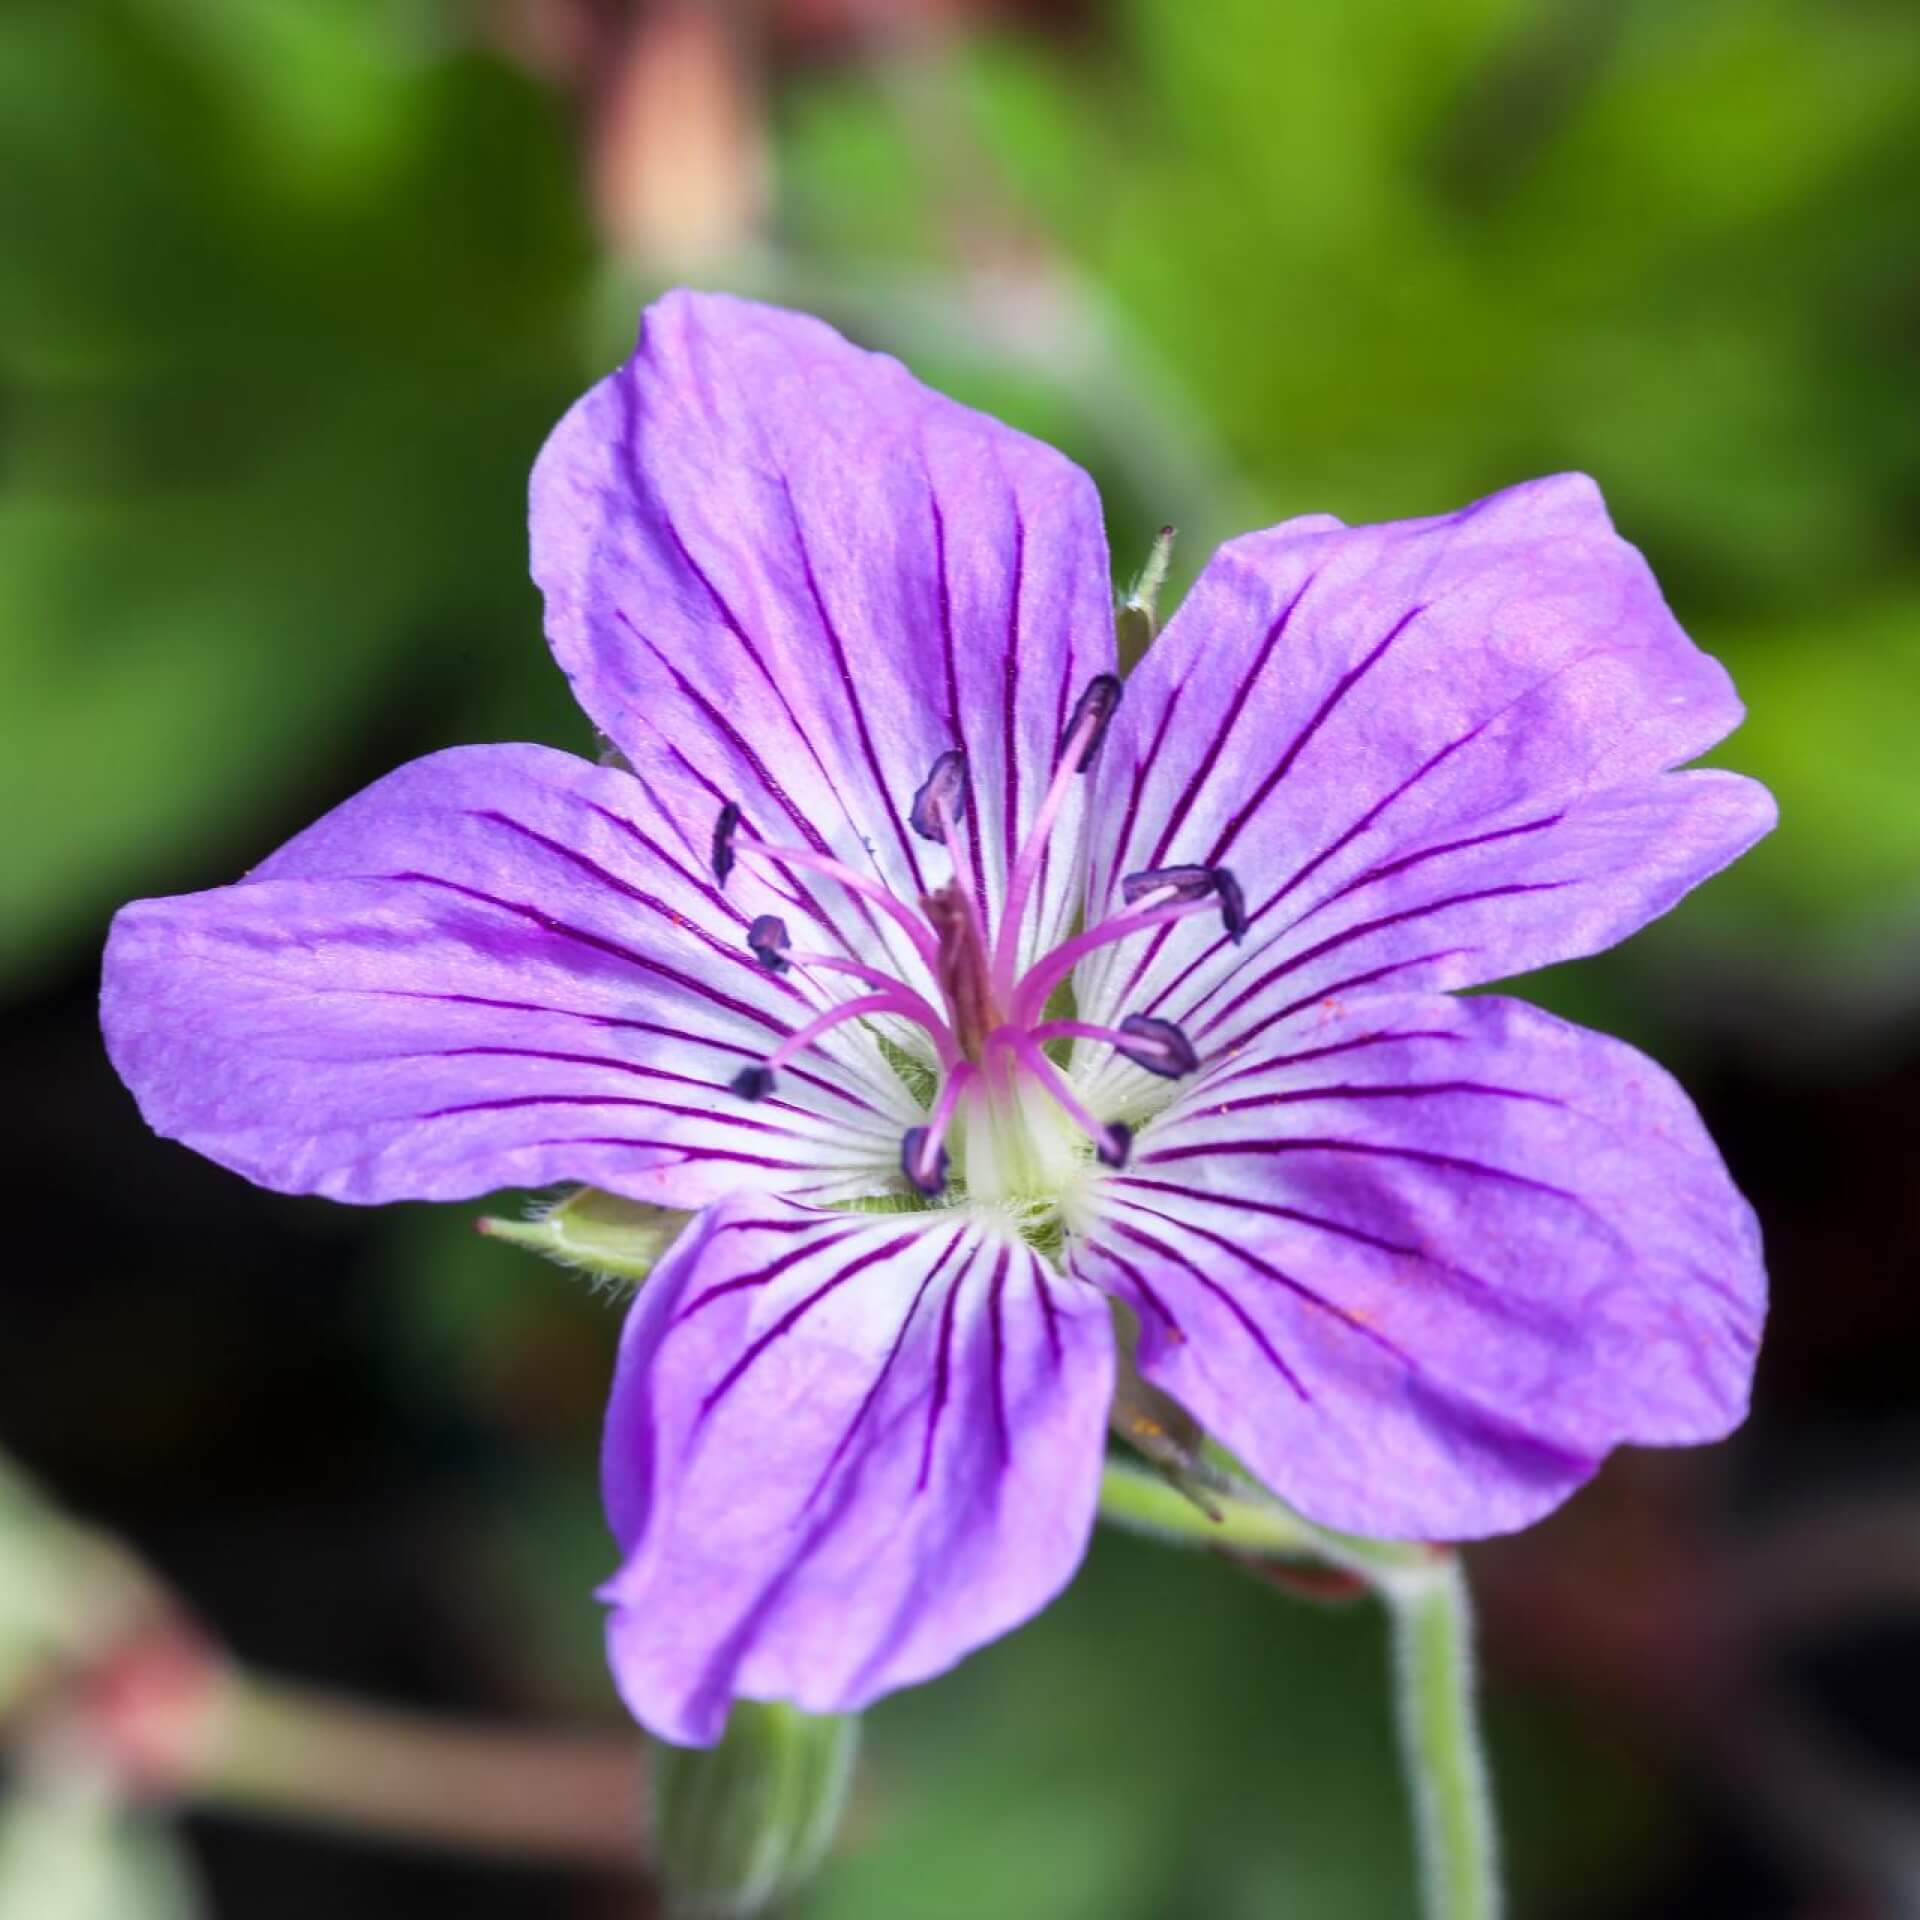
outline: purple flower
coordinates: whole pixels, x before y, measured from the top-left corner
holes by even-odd
[[[709,1742],[738,1695],[840,1710],[933,1674],[1038,1610],[1074,1571],[1092,1524],[1115,1364],[1110,1299],[1138,1320],[1138,1366],[1307,1516],[1360,1533],[1456,1539],[1519,1528],[1567,1497],[1616,1443],[1685,1444],[1724,1435],[1743,1415],[1765,1295],[1757,1230],[1684,1094],[1638,1053],[1509,999],[1449,993],[1604,948],[1667,909],[1771,826],[1766,792],[1726,771],[1676,771],[1739,721],[1728,676],[1686,639],[1584,478],[1535,481],[1441,518],[1353,529],[1316,515],[1223,547],[1120,698],[1107,551],[1091,482],[1057,453],[933,393],[808,317],[685,293],[650,310],[638,354],[569,412],[535,469],[531,537],[553,647],[583,706],[632,771],[524,744],[453,749],[403,768],[327,816],[231,888],[125,908],[108,953],[103,1015],[112,1056],[155,1127],[267,1186],[367,1203],[574,1181],[698,1214],[631,1309],[608,1420],[604,1483],[625,1563],[607,1587],[613,1669],[635,1714],[670,1740]]]

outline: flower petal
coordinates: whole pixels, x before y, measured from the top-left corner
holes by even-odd
[[[1090,898],[1097,908],[1132,869],[1224,862],[1238,873],[1251,927],[1240,949],[1199,920],[1100,956],[1077,983],[1091,1020],[1138,1012],[1187,1024],[1202,1051],[1252,1038],[1261,1019],[1325,993],[1473,985],[1604,948],[1664,911],[1771,827],[1774,806],[1762,788],[1729,773],[1666,774],[1722,738],[1742,716],[1727,675],[1677,628],[1639,554],[1614,534],[1592,482],[1569,475],[1516,487],[1448,517],[1348,530],[1322,517],[1288,524],[1224,546],[1135,676],[1102,761],[1095,819],[1114,823],[1092,866]]]
[[[694,1745],[717,1739],[733,1698],[783,1699],[816,1713],[856,1709],[884,1692],[928,1678],[1039,1610],[1066,1582],[1080,1559],[1094,1518],[1112,1376],[1112,1342],[1104,1300],[1059,1275],[994,1217],[954,1211],[882,1216],[825,1213],[780,1202],[738,1200],[705,1214],[642,1291],[626,1327],[603,1457],[608,1513],[627,1560],[606,1588],[612,1668],[632,1712],[659,1736]]]
[[[586,395],[558,426],[537,463],[532,488],[533,571],[546,597],[549,637],[585,708],[638,768],[678,765],[718,804],[738,799],[751,828],[772,841],[830,853],[911,899],[947,880],[949,859],[908,827],[912,799],[942,752],[964,750],[970,779],[965,856],[996,913],[1012,854],[1041,800],[1063,724],[1081,687],[1113,665],[1111,584],[1097,496],[1088,478],[1058,453],[921,386],[893,359],[856,349],[819,320],[726,297],[675,293],[648,309],[635,357]],[[1056,940],[1078,905],[1079,864],[1054,852],[1027,925]],[[1081,793],[1063,815],[1056,848],[1077,847]],[[866,934],[916,971],[895,931]],[[827,886],[828,911],[849,917]]]
[[[636,1199],[689,1208],[742,1187],[838,1196],[897,1187],[898,1139],[919,1113],[869,1037],[845,1027],[780,1075],[778,1097],[751,1106],[728,1091],[728,1080],[814,1013],[818,990],[758,966],[745,945],[745,928],[770,894],[744,876],[723,897],[674,828],[675,801],[659,787],[542,747],[457,748],[398,769],[272,855],[243,884],[192,896],[133,903],[117,916],[106,960],[101,1014],[111,1055],[152,1125],[265,1186],[356,1202],[463,1198],[503,1186],[581,1180]]]
[[[1453,1539],[1512,1530],[1541,1515],[1584,1481],[1614,1444],[1686,1444],[1721,1437],[1744,1416],[1766,1289],[1756,1226],[1683,1093],[1663,1071],[1632,1049],[1508,999],[1378,997],[1295,1025],[1281,1043],[1217,1067],[1141,1132],[1130,1170],[1109,1179],[1076,1271],[1129,1301],[1141,1319],[1141,1367],[1303,1513],[1330,1526],[1387,1536]]]

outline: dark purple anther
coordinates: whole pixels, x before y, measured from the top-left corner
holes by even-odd
[[[1134,1130],[1125,1122],[1108,1122],[1105,1138],[1096,1143],[1097,1157],[1102,1164],[1117,1169],[1124,1168],[1130,1156]]]
[[[903,1138],[901,1165],[905,1177],[923,1196],[930,1199],[938,1196],[945,1186],[949,1157],[944,1144],[936,1146],[931,1167],[924,1165],[928,1128],[920,1125],[907,1131]]]
[[[1230,940],[1236,945],[1241,943],[1247,930],[1248,923],[1243,892],[1237,878],[1230,869],[1215,868],[1215,886],[1220,900],[1223,923]]]
[[[747,933],[747,944],[760,964],[773,974],[785,973],[789,966],[788,955],[791,945],[789,931],[783,919],[773,913],[758,916],[751,924]]]
[[[1177,1078],[1196,1070],[1199,1058],[1191,1042],[1179,1026],[1168,1020],[1137,1014],[1128,1016],[1121,1022],[1118,1031],[1123,1038],[1114,1042],[1117,1051],[1135,1064],[1162,1077]]]
[[[722,807],[714,829],[711,852],[711,864],[717,881],[723,887],[735,863],[733,840],[741,821],[741,810],[738,802],[728,801]]]
[[[1132,907],[1154,894],[1171,893],[1173,898],[1162,903],[1169,906],[1182,905],[1213,895],[1218,898],[1224,927],[1232,943],[1240,944],[1248,925],[1244,895],[1236,876],[1228,868],[1188,865],[1141,871],[1123,876],[1120,884],[1123,900]]]
[[[1171,890],[1176,897],[1165,904],[1183,903],[1203,898],[1217,891],[1219,869],[1189,865],[1139,871],[1122,877],[1121,884],[1122,897],[1128,905],[1135,905],[1148,895]]]
[[[772,1092],[775,1082],[775,1070],[763,1065],[743,1067],[734,1077],[731,1083],[732,1092],[749,1101],[760,1101]]]
[[[937,756],[928,775],[914,797],[909,815],[909,823],[915,832],[928,840],[944,844],[950,829],[958,825],[963,815],[967,789],[966,755],[958,750],[949,750]]]
[[[1059,754],[1064,757],[1084,728],[1089,729],[1077,749],[1076,772],[1085,772],[1090,766],[1104,739],[1113,714],[1120,702],[1122,687],[1121,679],[1111,674],[1100,674],[1088,683],[1076,703],[1061,739]]]

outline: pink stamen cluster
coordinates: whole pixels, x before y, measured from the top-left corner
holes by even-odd
[[[1082,692],[1064,733],[1050,784],[1012,870],[996,935],[990,942],[974,893],[962,881],[961,833],[969,778],[963,753],[941,753],[915,796],[907,819],[918,835],[947,849],[953,877],[913,907],[878,882],[823,853],[765,842],[746,827],[737,802],[724,805],[714,828],[711,865],[722,886],[741,856],[776,872],[804,872],[830,879],[888,916],[901,928],[940,987],[941,1007],[891,973],[848,955],[796,950],[781,917],[763,913],[748,927],[748,947],[769,970],[843,973],[874,989],[839,1003],[791,1032],[764,1061],[736,1074],[731,1089],[751,1101],[771,1094],[778,1071],[833,1030],[851,1021],[892,1014],[924,1028],[932,1043],[942,1079],[926,1122],[904,1134],[901,1169],[914,1188],[931,1198],[943,1190],[948,1164],[946,1141],[966,1091],[978,1081],[991,1093],[1010,1091],[1014,1077],[1026,1073],[1089,1139],[1102,1163],[1119,1168],[1127,1160],[1132,1131],[1122,1122],[1103,1122],[1087,1111],[1045,1049],[1048,1041],[1070,1038],[1101,1041],[1149,1072],[1175,1079],[1196,1069],[1199,1057],[1185,1033],[1171,1021],[1131,1014],[1114,1027],[1042,1016],[1053,993],[1087,954],[1204,912],[1219,911],[1229,937],[1238,942],[1246,926],[1239,883],[1226,867],[1169,867],[1130,874],[1121,879],[1122,911],[1066,940],[1018,971],[1019,932],[1052,833],[1075,779],[1092,766],[1121,693],[1119,679],[1101,674]]]

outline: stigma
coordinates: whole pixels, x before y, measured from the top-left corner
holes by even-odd
[[[951,876],[911,904],[878,881],[819,851],[763,841],[732,800],[722,805],[713,826],[711,868],[721,887],[740,863],[767,877],[809,875],[835,882],[892,922],[917,953],[935,987],[931,997],[902,978],[890,952],[876,940],[874,953],[799,951],[780,916],[762,913],[747,927],[747,947],[767,969],[811,981],[838,973],[865,989],[829,1002],[730,1082],[733,1093],[748,1101],[767,1098],[790,1061],[847,1023],[893,1015],[924,1030],[938,1074],[927,1116],[901,1139],[900,1175],[907,1188],[928,1202],[948,1197],[957,1168],[970,1201],[1015,1202],[1058,1196],[1097,1165],[1123,1168],[1131,1151],[1131,1127],[1087,1109],[1054,1056],[1066,1042],[1103,1044],[1149,1074],[1174,1081],[1202,1064],[1190,1039],[1176,1023],[1140,1012],[1111,1027],[1079,1020],[1055,1002],[1087,955],[1198,915],[1214,915],[1236,943],[1247,928],[1243,893],[1230,869],[1183,865],[1126,874],[1119,883],[1120,910],[1019,966],[1022,923],[1073,784],[1093,767],[1122,692],[1118,678],[1103,673],[1083,689],[1060,736],[1050,783],[1010,869],[996,926],[987,925],[965,850],[970,782],[965,755],[956,748],[939,754],[904,811],[911,831],[947,851]]]

